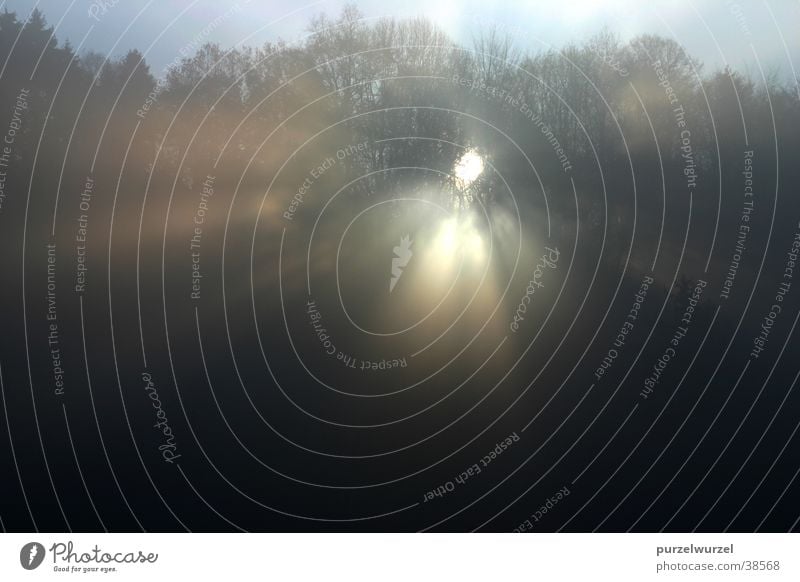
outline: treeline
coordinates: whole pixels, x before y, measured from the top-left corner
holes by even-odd
[[[59,44],[38,10],[22,23],[12,11],[0,14],[1,116],[10,118],[20,89],[30,90],[31,98],[15,153],[19,165],[9,183],[26,190],[29,177],[38,191],[55,192],[66,178],[79,185],[89,173],[107,173],[112,180],[124,174],[124,187],[141,187],[155,176],[177,176],[177,187],[199,185],[208,166],[245,184],[268,184],[293,151],[299,164],[307,166],[342,144],[370,143],[370,147],[337,171],[341,180],[375,172],[353,187],[362,196],[391,196],[409,180],[381,170],[398,166],[440,169],[444,174],[419,171],[419,188],[444,187],[460,150],[448,143],[479,148],[497,172],[487,172],[475,186],[475,202],[505,204],[510,190],[524,202],[548,189],[570,196],[572,178],[579,191],[605,189],[607,208],[594,196],[579,208],[585,225],[599,226],[606,215],[621,223],[629,219],[636,186],[638,210],[662,211],[665,197],[682,199],[692,190],[696,216],[713,222],[729,189],[727,165],[739,166],[745,148],[775,155],[777,141],[783,156],[799,152],[800,103],[796,91],[765,78],[757,81],[729,69],[708,73],[673,40],[646,34],[624,44],[606,31],[581,44],[570,44],[562,50],[522,54],[503,30],[488,30],[469,47],[458,46],[427,19],[364,21],[356,8],[347,6],[335,20],[321,15],[310,22],[307,35],[298,43],[279,42],[227,50],[210,43],[163,71],[151,71],[140,51],[113,60],[93,52],[77,55],[68,43]],[[797,164],[783,164],[781,179],[797,184]],[[44,171],[31,171],[34,158]],[[283,186],[295,190],[291,176]]]

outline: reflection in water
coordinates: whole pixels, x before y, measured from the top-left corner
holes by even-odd
[[[424,252],[424,261],[430,268],[436,279],[453,277],[454,268],[460,266],[466,261],[469,266],[481,266],[486,259],[484,236],[479,228],[480,217],[476,216],[474,208],[463,211],[459,209],[456,214],[450,215],[439,222],[433,236]],[[453,173],[456,179],[456,185],[459,191],[453,202],[460,198],[469,204],[475,198],[467,192],[469,188],[484,171],[484,160],[473,147],[466,151],[454,164]]]
[[[79,457],[105,450],[132,483],[130,508],[154,508],[140,526],[156,531],[177,528],[135,467],[161,463],[151,401],[141,391],[143,371],[157,384],[179,451],[186,479],[152,476],[192,526],[211,529],[223,515],[245,528],[428,527],[460,506],[469,509],[445,527],[514,527],[521,517],[501,509],[519,493],[521,510],[592,466],[586,480],[600,478],[607,458],[622,487],[650,465],[647,458],[623,450],[635,472],[617,471],[616,444],[640,443],[640,429],[659,452],[663,443],[690,443],[668,420],[710,411],[715,430],[737,432],[718,411],[731,385],[742,400],[752,385],[763,410],[777,407],[796,370],[780,359],[797,306],[793,288],[761,360],[748,358],[788,262],[784,253],[797,237],[798,199],[778,194],[778,185],[798,184],[797,166],[777,161],[797,158],[800,108],[794,91],[758,86],[732,70],[701,77],[676,41],[649,35],[623,43],[605,34],[588,44],[512,58],[499,35],[473,50],[455,45],[425,20],[373,21],[348,8],[336,24],[318,19],[304,42],[258,48],[202,46],[156,81],[139,52],[106,61],[56,46],[53,30],[34,17],[24,25],[10,13],[0,17],[0,60],[8,60],[0,93],[0,114],[14,115],[19,87],[30,87],[30,100],[0,190],[0,238],[8,278],[1,287],[2,381],[16,442],[30,442],[24,427],[71,425],[68,437]],[[84,495],[108,487],[108,471],[87,471],[83,492],[63,454],[64,432],[52,431],[36,440],[55,462],[51,485],[66,488],[64,514],[76,530],[94,530]],[[452,479],[506,436],[527,427],[517,462],[528,464],[509,479],[499,463],[446,499],[422,501],[421,493]],[[699,327],[687,335],[648,402],[637,395],[682,322],[688,304]],[[693,299],[697,276],[719,290],[744,227],[748,249],[722,302],[710,292]],[[54,394],[51,325],[56,325],[53,275],[58,279],[58,329],[67,401]],[[597,505],[586,516],[616,515],[605,527],[631,527],[620,501],[582,486]],[[42,497],[34,509],[39,529],[62,529],[51,498]],[[13,498],[1,515],[10,528],[28,527],[29,518]],[[640,522],[662,528],[659,510],[684,494],[675,488]],[[688,181],[683,141],[687,135],[702,179]],[[89,222],[84,260],[76,262],[76,225]],[[764,418],[777,436],[791,433],[796,414],[780,425]],[[80,194],[89,179],[96,185],[90,211]],[[279,511],[253,511],[244,491]],[[752,208],[744,177],[765,194]],[[188,501],[201,493],[210,499],[194,516]],[[754,377],[779,362],[769,387]],[[24,466],[26,484],[48,472]],[[503,487],[473,506],[472,499],[497,484]],[[652,282],[647,298],[637,294],[643,280]],[[720,387],[698,395],[692,384]],[[0,445],[0,467],[13,462]],[[111,523],[129,530],[134,523],[115,518]],[[241,489],[225,491],[221,475]],[[397,521],[363,521],[370,514]],[[673,448],[664,461],[685,456]]]
[[[448,270],[459,261],[466,260],[470,261],[474,264],[480,264],[486,259],[485,246],[482,234],[476,225],[474,215],[469,214],[448,218],[441,222],[428,252],[432,261],[444,270]]]

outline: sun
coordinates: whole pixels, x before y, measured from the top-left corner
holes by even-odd
[[[480,176],[484,169],[484,160],[474,148],[466,151],[457,162],[454,168],[454,174],[458,183],[459,187],[464,188],[468,186],[472,183]]]

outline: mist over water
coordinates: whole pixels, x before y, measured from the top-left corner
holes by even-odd
[[[65,43],[40,13],[0,13],[0,240],[4,273],[0,296],[0,376],[2,380],[2,525],[8,531],[472,531],[796,531],[798,370],[794,339],[798,310],[796,260],[800,248],[799,87],[769,74],[769,61],[756,71],[706,68],[670,35],[641,34],[626,41],[612,28],[549,50],[522,49],[502,26],[486,21],[471,43],[456,40],[428,18],[365,18],[356,5],[311,20],[302,40],[226,46],[197,41],[160,74],[149,69],[145,46],[118,59]],[[754,28],[747,39],[755,47],[775,31]],[[539,510],[555,493],[566,490],[551,509]]]

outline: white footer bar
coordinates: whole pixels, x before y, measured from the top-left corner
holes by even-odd
[[[187,580],[275,580],[360,582],[445,580],[449,581],[586,580],[640,581],[653,580],[800,580],[800,536],[789,534],[342,534],[0,534],[0,580]]]

